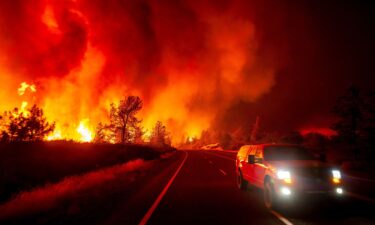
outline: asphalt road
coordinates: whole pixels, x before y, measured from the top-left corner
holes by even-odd
[[[215,151],[187,150],[177,152],[162,159],[150,162],[142,170],[124,174],[118,174],[109,182],[102,183],[82,192],[74,192],[71,196],[59,201],[60,203],[48,210],[30,215],[21,215],[0,222],[1,225],[20,225],[24,224],[53,225],[59,224],[64,225],[103,225],[142,225],[147,224],[151,225],[186,224],[198,225],[243,224],[285,224],[289,225],[294,224],[304,225],[317,224],[359,224],[364,225],[375,224],[375,208],[373,203],[349,196],[338,203],[325,200],[310,199],[275,212],[266,209],[263,205],[261,190],[254,188],[244,191],[239,190],[236,186],[235,177],[235,152]],[[43,204],[43,201],[51,201],[43,198],[39,201],[31,204]]]
[[[267,210],[263,205],[261,191],[255,188],[251,188],[246,191],[242,191],[238,190],[235,184],[235,166],[234,168],[235,153],[218,151],[186,151],[187,158],[178,174],[147,221],[147,224],[226,224],[335,224],[375,224],[375,209],[374,204],[348,197],[337,202],[328,201],[327,199],[310,199],[298,204],[283,208],[276,212]]]

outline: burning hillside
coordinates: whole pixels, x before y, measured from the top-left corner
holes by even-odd
[[[184,1],[94,1],[74,0],[58,1],[42,0],[37,2],[17,1],[4,1],[0,3],[1,24],[0,59],[2,111],[10,108],[36,104],[40,106],[49,120],[56,122],[56,130],[48,139],[81,139],[90,140],[98,122],[107,120],[107,113],[110,103],[116,102],[125,95],[139,95],[144,101],[144,107],[141,112],[142,126],[146,129],[150,129],[158,119],[165,123],[173,135],[174,140],[180,140],[182,136],[198,136],[202,130],[208,128],[216,114],[220,111],[225,110],[232,101],[239,98],[252,101],[270,90],[274,83],[274,70],[272,65],[259,55],[256,29],[248,13],[244,13],[239,2],[214,5]]]
[[[138,96],[144,101],[139,117],[145,130],[150,130],[158,120],[167,126],[175,143],[186,137],[195,137],[208,128],[233,131],[240,127],[248,129],[259,114],[262,119],[262,128],[270,130],[305,130],[311,126],[316,130],[327,129],[333,120],[329,113],[335,99],[353,82],[365,87],[373,83],[373,77],[360,74],[373,74],[372,64],[369,60],[373,47],[373,37],[368,28],[374,26],[365,16],[372,15],[371,11],[357,11],[368,7],[360,7],[349,15],[345,12],[353,9],[352,5],[342,3],[342,7],[336,7],[335,3],[291,2],[228,0],[213,1],[169,0],[109,0],[65,0],[57,1],[49,0],[27,1],[0,1],[0,83],[1,111],[17,107],[36,104],[43,109],[49,121],[56,121],[55,138],[79,139],[78,128],[88,134],[94,132],[98,122],[107,122],[110,104],[118,102],[125,96]]]

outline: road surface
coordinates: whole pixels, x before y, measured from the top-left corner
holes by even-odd
[[[339,203],[331,203],[327,201],[315,201],[287,209],[282,209],[276,212],[265,209],[262,200],[262,192],[254,187],[244,191],[239,190],[235,183],[235,152],[191,150],[181,150],[166,158],[155,162],[142,171],[124,175],[120,175],[110,182],[106,182],[82,193],[74,193],[70,198],[62,200],[62,203],[50,210],[31,215],[24,215],[4,221],[0,221],[4,225],[35,224],[42,225],[57,224],[82,225],[87,224],[124,225],[131,224],[168,225],[191,224],[195,225],[246,224],[290,225],[335,224],[375,224],[375,208],[373,203],[350,197]],[[43,202],[35,202],[35,204],[43,204]]]
[[[238,190],[235,184],[235,166],[234,168],[235,153],[216,151],[186,151],[188,155],[187,159],[182,168],[158,206],[154,211],[149,219],[147,224],[221,224],[375,224],[375,220],[374,213],[375,207],[370,203],[348,198],[344,201],[331,203],[323,200],[308,203],[304,206],[298,205],[298,210],[289,208],[278,212],[266,210],[263,206],[261,191],[255,188],[245,191]]]

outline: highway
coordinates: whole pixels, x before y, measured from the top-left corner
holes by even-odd
[[[234,152],[212,151],[184,151],[187,155],[186,160],[180,158],[182,166],[177,175],[162,197],[159,194],[160,201],[153,209],[148,211],[148,220],[143,219],[140,224],[257,224],[371,224],[375,224],[375,219],[373,211],[373,204],[348,197],[344,201],[334,202],[320,201],[306,202],[306,205],[298,204],[294,210],[293,207],[282,209],[278,212],[266,210],[263,204],[261,191],[255,188],[250,188],[246,191],[242,191],[238,190],[235,184],[235,171],[234,162],[236,154]]]
[[[1,225],[30,225],[34,224],[43,225],[67,224],[72,225],[165,225],[183,225],[187,224],[198,225],[239,225],[243,224],[268,225],[280,225],[351,224],[375,225],[375,211],[374,203],[363,198],[357,198],[351,195],[338,202],[331,202],[324,200],[310,199],[295,205],[275,211],[270,211],[263,206],[262,191],[253,187],[245,191],[239,190],[236,185],[235,174],[235,152],[205,150],[180,150],[160,159],[145,163],[142,169],[129,173],[115,175],[110,180],[100,183],[88,189],[72,191],[70,195],[64,197],[46,198],[38,192],[34,192],[36,196],[31,204],[34,210],[25,213],[21,213],[22,204],[14,205],[12,209],[16,216],[0,221]],[[50,205],[51,208],[35,213],[35,207]],[[361,196],[365,194],[358,191],[357,195]]]

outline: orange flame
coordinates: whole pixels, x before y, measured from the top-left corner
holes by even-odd
[[[8,53],[18,46],[13,46],[4,51],[2,37],[7,36],[0,32],[0,95],[3,99],[0,110],[8,110],[16,105],[21,105],[21,112],[29,105],[36,104],[43,109],[48,121],[56,121],[56,130],[45,140],[67,139],[87,142],[93,140],[95,127],[99,122],[108,123],[108,110],[111,103],[116,103],[126,95],[139,95],[144,101],[144,107],[138,116],[143,120],[141,125],[146,132],[143,136],[146,140],[150,138],[152,129],[157,121],[161,121],[171,133],[172,144],[187,138],[192,141],[211,126],[216,115],[224,111],[236,100],[254,101],[271,89],[274,84],[274,69],[264,62],[258,63],[258,46],[255,27],[250,18],[233,17],[231,9],[226,13],[218,15],[200,11],[201,7],[195,7],[196,2],[190,4],[199,21],[198,28],[176,30],[176,38],[169,38],[175,33],[168,30],[173,21],[164,21],[165,9],[154,3],[148,3],[153,14],[151,23],[147,23],[150,29],[139,29],[140,18],[132,18],[131,14],[122,12],[117,15],[127,16],[120,21],[116,17],[117,10],[112,16],[96,17],[102,12],[90,12],[96,10],[90,1],[48,1],[41,1],[34,11],[33,4],[25,2],[30,9],[25,11],[25,18],[31,18],[23,26],[36,26],[34,38],[20,36],[20,40],[26,39],[31,48],[9,60]],[[125,31],[127,39],[117,38],[117,34]],[[76,60],[69,61],[76,49],[79,49]],[[195,31],[204,32],[196,38]],[[18,69],[14,69],[14,65],[20,65]],[[151,63],[145,63],[150,58]],[[153,53],[157,48],[158,54]],[[245,84],[252,84],[251,88]],[[234,4],[233,8],[239,7]]]
[[[85,120],[80,121],[80,123],[77,129],[78,134],[79,132],[80,137],[79,141],[84,142],[91,142],[93,139],[93,133],[88,127],[88,119],[83,119]]]
[[[20,96],[24,95],[27,90],[31,91],[29,92],[34,92],[35,94],[36,90],[36,86],[33,84],[29,84],[25,82],[22,82],[20,85],[19,89],[18,87],[18,93]]]

